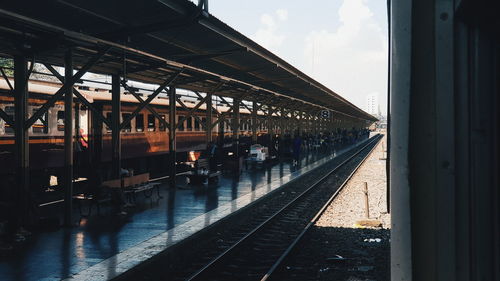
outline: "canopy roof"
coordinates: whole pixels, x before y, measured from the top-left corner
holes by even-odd
[[[216,93],[220,95],[272,103],[276,105],[312,111],[326,109],[361,120],[374,121],[378,120],[355,106],[339,95],[313,79],[189,1],[185,0],[84,0],[18,1],[4,1],[0,7],[0,54],[10,56],[20,52],[33,55],[36,61],[62,66],[64,62],[64,55],[69,46],[74,50],[74,66],[81,67],[95,54],[103,50],[107,51],[101,60],[89,69],[93,72],[107,74],[119,74],[129,79],[149,83],[162,84],[165,80],[177,77],[173,85],[177,87],[196,91],[211,92],[216,89]]]

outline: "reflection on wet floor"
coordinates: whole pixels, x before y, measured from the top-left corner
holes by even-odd
[[[272,186],[268,183],[277,181],[283,184],[284,178],[299,169],[291,165],[291,160],[257,167],[249,167],[237,178],[224,173],[217,184],[203,185],[189,185],[185,179],[179,178],[180,183],[177,189],[172,189],[162,186],[161,191],[163,199],[143,199],[139,194],[137,204],[126,217],[117,217],[110,208],[103,208],[100,215],[94,215],[87,219],[81,219],[79,227],[58,229],[51,232],[36,233],[16,251],[15,256],[7,257],[0,257],[0,280],[57,280],[70,276],[113,256],[122,251],[204,214],[230,202],[232,211],[238,208],[236,199],[253,191],[265,185],[270,192]],[[330,153],[309,153],[304,155],[299,166],[304,167],[325,156],[330,157]],[[111,259],[108,276],[113,276],[116,269]],[[212,222],[210,216],[206,214],[204,225],[208,225]],[[79,218],[79,213],[74,215]]]

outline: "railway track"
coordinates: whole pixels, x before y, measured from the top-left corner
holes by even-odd
[[[202,268],[184,280],[268,280],[306,232],[326,208],[357,169],[364,161],[373,149],[380,139],[379,135],[335,167],[328,173],[314,182],[292,200],[275,210],[273,215],[255,220],[239,233],[242,237],[235,241],[226,241],[232,245],[214,258],[209,258],[210,254],[206,255],[208,261],[205,265],[193,264]]]

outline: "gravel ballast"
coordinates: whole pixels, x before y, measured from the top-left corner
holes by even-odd
[[[389,280],[390,242],[390,216],[387,212],[386,191],[386,137],[384,136],[372,153],[348,182],[312,228],[306,235],[273,280]],[[368,220],[365,216],[365,199],[363,190],[364,182],[368,182],[370,221],[376,221],[381,223],[381,227],[361,227],[358,222]]]

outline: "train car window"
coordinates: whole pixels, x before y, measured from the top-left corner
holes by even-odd
[[[148,131],[155,131],[155,116],[151,114],[148,114],[147,116],[148,120],[147,118],[148,126],[147,124]]]
[[[166,127],[163,122],[160,122],[159,125],[159,131],[166,131]],[[166,115],[160,115],[160,117],[164,120],[166,120]]]
[[[5,113],[10,116],[13,121],[14,119],[14,106],[6,106],[5,109]],[[5,134],[14,134],[14,130],[12,126],[11,126],[5,122],[4,121],[5,127]]]
[[[129,123],[126,123],[122,131],[123,132],[131,132],[131,122],[127,122]],[[122,122],[128,118],[132,114],[128,113],[122,113]]]
[[[201,120],[203,125],[206,127],[207,121],[207,119],[206,118],[202,118]],[[200,125],[200,130],[202,130],[202,128]]]
[[[196,131],[199,131],[201,129],[200,122],[199,123],[198,119],[195,118],[194,123],[194,127]]]
[[[106,114],[106,118],[110,123],[112,120],[112,114],[111,112],[107,112]],[[112,129],[111,131],[111,128],[106,125],[105,124],[106,130],[107,133],[111,133]]]
[[[42,116],[42,117],[35,121],[35,122],[32,126],[33,133],[38,133],[47,134],[48,132],[48,111],[46,111]],[[38,108],[33,108],[32,112],[33,112],[34,115],[38,110]],[[64,110],[63,112],[63,117],[64,115]]]
[[[179,124],[178,125],[178,130],[180,131],[184,131],[185,125],[184,127],[184,122],[183,122]],[[180,122],[184,117],[185,116],[179,115],[177,121],[178,122]]]
[[[64,131],[64,111],[58,111],[57,114],[57,131]]]
[[[135,122],[136,132],[143,132],[144,130],[144,115],[142,114],[137,114],[135,118]]]
[[[188,131],[192,131],[193,128],[192,123],[192,117],[188,117],[186,120],[187,125],[186,127]]]

